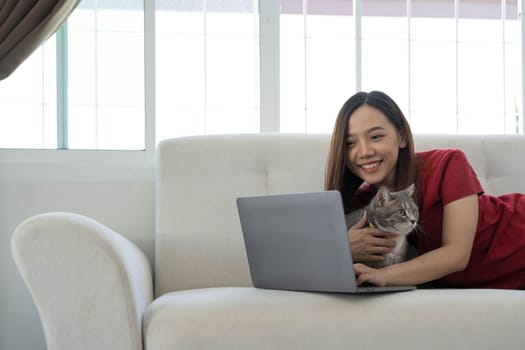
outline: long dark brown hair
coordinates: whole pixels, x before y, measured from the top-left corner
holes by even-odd
[[[325,179],[325,190],[339,190],[342,195],[345,212],[351,211],[352,205],[352,198],[363,181],[349,170],[347,164],[347,150],[346,143],[349,120],[356,109],[364,105],[368,105],[382,112],[395,127],[398,132],[407,142],[406,147],[400,149],[396,169],[395,191],[401,190],[416,182],[417,172],[416,159],[413,136],[409,125],[403,113],[394,100],[381,91],[373,91],[369,92],[358,92],[346,101],[339,112],[334,126],[326,168]]]

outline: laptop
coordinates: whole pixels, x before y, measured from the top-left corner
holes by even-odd
[[[318,192],[279,194],[244,197],[237,198],[237,205],[253,286],[258,288],[302,291],[348,293],[376,293],[415,290],[416,286],[357,286],[346,228],[341,196],[338,191],[324,191]]]

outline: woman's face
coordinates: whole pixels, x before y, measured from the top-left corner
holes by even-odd
[[[368,183],[377,187],[381,185],[387,186],[390,190],[394,190],[395,178],[395,169],[398,159],[399,149],[407,146],[406,140],[399,133],[394,126],[380,110],[364,105],[354,111],[350,117],[348,122],[347,149],[347,165],[351,172]]]

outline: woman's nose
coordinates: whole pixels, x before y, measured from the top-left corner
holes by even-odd
[[[369,143],[365,141],[362,141],[358,143],[358,155],[361,157],[366,157],[371,155],[372,153],[373,155],[373,149]]]

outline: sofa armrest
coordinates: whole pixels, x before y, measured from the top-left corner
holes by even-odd
[[[27,219],[15,229],[11,242],[12,253],[17,266],[36,304],[41,319],[48,350],[67,349],[128,350],[142,349],[142,315],[144,310],[152,301],[152,278],[149,262],[141,250],[129,240],[94,220],[78,214],[57,212],[37,215]]]

